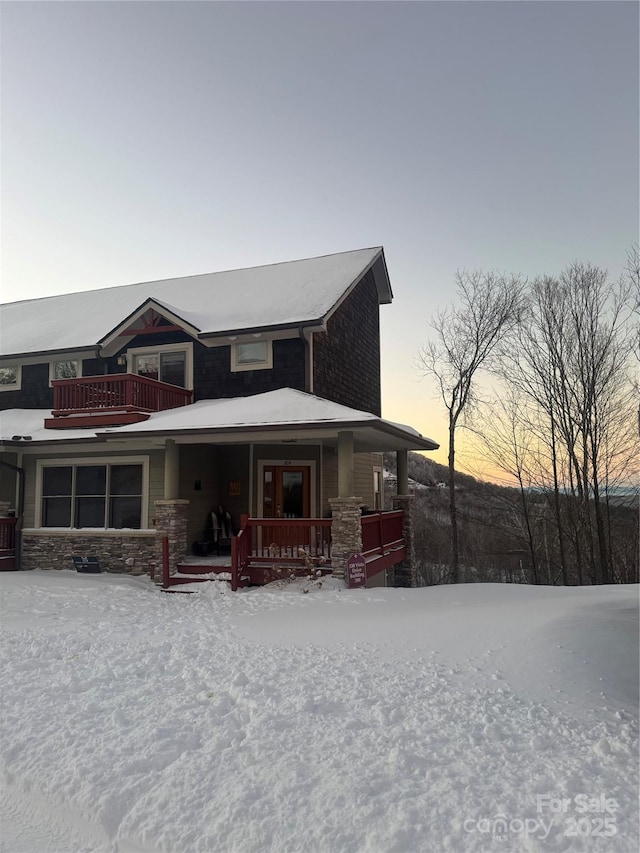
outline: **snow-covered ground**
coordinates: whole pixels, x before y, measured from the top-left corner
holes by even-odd
[[[301,594],[300,586],[229,593],[225,583],[204,585],[196,595],[163,595],[145,579],[37,572],[0,574],[2,671],[2,853],[277,853],[503,851],[636,851],[638,844],[638,600],[636,587],[560,588],[496,585],[354,591],[332,588]]]

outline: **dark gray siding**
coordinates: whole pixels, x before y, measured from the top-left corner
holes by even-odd
[[[328,322],[327,333],[314,333],[313,352],[314,393],[321,397],[361,410],[367,411],[377,415],[381,415],[379,309],[377,291],[373,277],[369,271],[349,295]]]

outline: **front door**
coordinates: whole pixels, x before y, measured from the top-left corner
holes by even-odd
[[[309,518],[310,514],[310,467],[303,465],[265,465],[263,469],[262,494],[263,518],[283,519]],[[271,543],[282,546],[297,544],[302,544],[299,537],[300,531],[287,530],[285,524],[265,529],[264,533]]]
[[[308,466],[295,466],[265,465],[263,471],[263,514],[265,518],[300,518],[309,517],[310,501],[310,479]]]

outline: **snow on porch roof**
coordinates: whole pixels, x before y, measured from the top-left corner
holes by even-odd
[[[55,441],[97,440],[95,431],[88,429],[45,429],[44,424],[45,418],[52,418],[52,413],[50,409],[12,409],[0,411],[0,443],[16,441],[25,447],[36,442]]]
[[[322,320],[371,266],[381,303],[390,303],[392,296],[382,249],[376,247],[263,266],[127,285],[5,304],[0,307],[0,356],[94,348],[149,298],[171,307],[171,311],[200,331],[202,336],[277,326],[292,326]]]
[[[296,390],[285,388],[247,397],[201,401],[187,406],[152,414],[148,420],[127,426],[97,431],[99,436],[140,437],[155,435],[212,435],[218,433],[271,431],[278,429],[299,433],[303,430],[327,430],[335,435],[338,429],[348,429],[360,432],[360,445],[380,444],[379,450],[388,449],[432,450],[439,448],[437,442],[423,436],[412,427],[383,419],[373,414],[361,411]]]
[[[97,430],[87,429],[44,429],[44,419],[51,417],[51,411],[18,409],[0,411],[0,442],[15,446],[13,439],[24,447],[45,442],[101,442],[123,438],[134,438],[202,436],[211,438],[249,433],[265,441],[275,432],[286,434],[289,439],[303,439],[313,431],[314,438],[321,432],[324,438],[335,437],[340,429],[354,431],[357,450],[436,450],[439,445],[412,428],[293,389],[281,389],[249,397],[201,401],[187,406],[151,414],[147,421],[131,425]],[[28,436],[27,441],[19,436]]]

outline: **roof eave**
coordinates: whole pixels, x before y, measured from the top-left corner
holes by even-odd
[[[294,331],[304,328],[316,328],[320,329],[324,328],[324,323],[323,318],[316,318],[286,323],[227,329],[221,331],[203,332],[198,335],[199,340],[209,340],[227,338],[234,336],[247,335],[260,333],[263,334],[271,332]]]
[[[59,355],[90,353],[94,356],[99,352],[100,347],[94,343],[71,347],[61,348],[56,348],[48,350],[41,350],[13,353],[5,353],[0,355],[0,363],[6,363],[10,361],[18,361],[25,364],[25,359],[32,359],[43,357],[47,359]]]
[[[439,444],[418,434],[409,433],[382,419],[371,419],[373,420],[287,422],[268,424],[242,424],[206,427],[133,430],[126,430],[122,428],[98,431],[98,436],[107,440],[129,438],[143,439],[148,438],[190,436],[188,437],[243,434],[263,435],[272,432],[298,432],[325,431],[328,437],[342,431],[374,430],[399,441],[397,449],[420,450],[432,451],[439,448]]]

